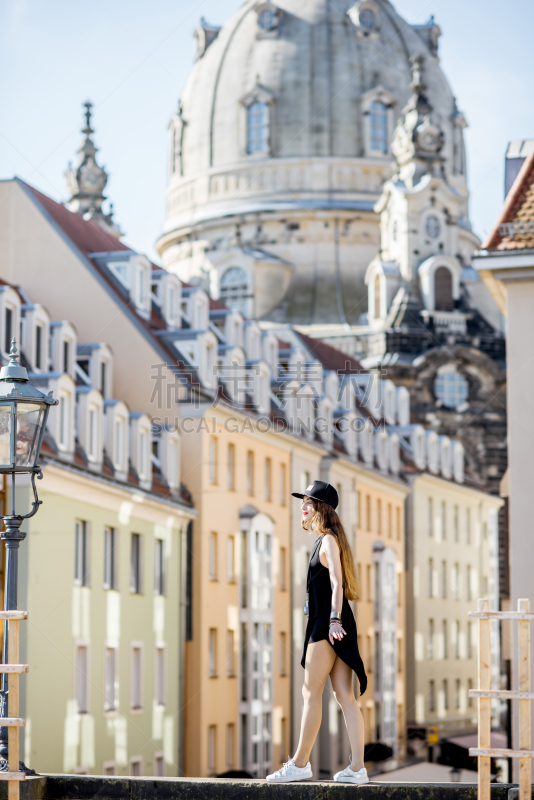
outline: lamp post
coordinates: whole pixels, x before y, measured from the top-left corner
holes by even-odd
[[[47,396],[29,383],[26,369],[18,363],[18,356],[15,337],[13,338],[7,366],[0,368],[0,474],[11,475],[11,513],[0,517],[4,523],[5,530],[0,533],[0,537],[6,543],[4,610],[17,610],[18,556],[19,543],[27,536],[21,529],[23,520],[32,517],[37,511],[42,501],[38,499],[35,479],[42,479],[42,472],[37,462],[50,408],[60,402],[52,397],[52,391]],[[17,474],[30,474],[34,498],[31,511],[26,514],[16,513],[15,480]],[[8,718],[8,675],[3,672],[0,693],[0,718]],[[7,770],[8,746],[8,727],[1,727],[0,735],[0,770]],[[4,620],[2,662],[8,663],[8,626]]]

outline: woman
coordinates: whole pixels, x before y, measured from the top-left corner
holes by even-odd
[[[303,692],[304,704],[299,743],[295,755],[277,771],[266,777],[269,782],[287,782],[313,778],[309,757],[320,727],[323,689],[329,674],[336,699],[342,709],[351,746],[351,763],[343,770],[334,775],[334,780],[339,782],[363,784],[369,781],[363,762],[364,742],[364,722],[352,688],[352,672],[356,672],[360,686],[360,696],[366,691],[367,679],[363,663],[358,650],[356,623],[348,601],[358,598],[358,585],[351,550],[342,524],[335,510],[338,504],[338,493],[330,484],[315,480],[306,490],[306,494],[291,493],[302,500],[302,528],[319,534],[311,553],[308,570],[307,591],[308,621],[301,664],[305,670]]]

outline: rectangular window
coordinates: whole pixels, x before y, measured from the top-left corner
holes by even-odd
[[[393,517],[392,504],[388,502],[387,511],[387,532],[388,538],[392,538]]]
[[[459,587],[460,580],[460,575],[459,564],[455,562],[453,569],[453,583],[454,599],[459,601],[460,597],[460,585]]]
[[[209,678],[217,678],[217,630],[214,628],[209,628],[209,641],[208,662]]]
[[[246,608],[248,604],[248,540],[246,531],[242,531],[241,540],[241,607]]]
[[[287,551],[285,547],[280,547],[279,552],[280,559],[279,568],[279,586],[280,590],[284,591],[287,589],[287,585],[286,581],[287,577]]]
[[[453,623],[453,635],[455,659],[460,659],[460,624],[458,620]]]
[[[380,537],[382,534],[382,503],[381,499],[377,499],[377,532]]]
[[[241,768],[245,769],[248,763],[248,758],[247,754],[248,748],[248,718],[247,714],[240,714],[241,749],[240,747],[241,752],[240,756],[241,760]]]
[[[470,660],[473,655],[473,631],[472,622],[468,620],[467,627],[467,656]]]
[[[460,709],[460,700],[461,688],[461,684],[459,679],[456,679],[455,684],[455,707],[456,709]]]
[[[435,712],[436,708],[435,699],[435,684],[434,680],[430,680],[429,685],[429,711]]]
[[[13,311],[10,307],[6,307],[5,314],[5,332],[4,353],[9,354],[11,347],[11,343],[13,332]]]
[[[243,622],[241,625],[241,649],[240,653],[241,663],[241,701],[247,701],[248,697],[248,632],[247,623]]]
[[[118,773],[116,761],[111,760],[103,762],[103,766],[102,773],[105,776],[116,776]]]
[[[227,632],[227,677],[235,677],[235,635],[234,630],[228,629]]]
[[[248,495],[253,497],[254,493],[254,453],[251,451],[247,451],[247,458],[246,489]]]
[[[230,491],[235,489],[235,445],[229,443],[227,453],[227,487]]]
[[[142,756],[132,756],[129,760],[129,775],[133,777],[138,777],[142,776],[142,771],[143,761]]]
[[[82,586],[89,586],[89,523],[78,519],[75,524],[75,585]]]
[[[372,522],[371,517],[371,499],[370,495],[366,495],[366,529],[369,533],[371,530],[371,526]]]
[[[429,619],[428,637],[427,650],[427,658],[431,661],[434,657],[434,619]]]
[[[84,714],[89,712],[89,648],[87,644],[77,644],[75,651],[75,688],[76,710],[78,714]]]
[[[467,684],[468,692],[468,696],[467,703],[470,708],[473,706],[473,699],[471,696],[470,692],[472,691],[473,687],[473,680],[469,677]]]
[[[361,493],[359,490],[357,493],[357,508],[356,512],[357,520],[357,527],[361,529],[361,514],[362,510],[361,499]]]
[[[282,507],[286,505],[286,465],[281,463],[279,470],[279,503]]]
[[[270,503],[272,499],[272,461],[270,458],[266,458],[265,461],[265,500]]]
[[[470,602],[472,599],[472,570],[470,565],[467,565],[467,598]]]
[[[226,740],[226,765],[229,770],[234,768],[235,728],[234,723],[227,723]]]
[[[143,648],[142,643],[132,643],[130,652],[131,656],[130,683],[130,704],[131,710],[140,711],[143,707]]]
[[[209,725],[208,728],[208,770],[210,775],[213,775],[216,771],[216,732],[217,728],[216,725]]]
[[[396,511],[396,522],[397,540],[400,541],[401,537],[401,508],[397,506]]]
[[[36,369],[41,369],[43,360],[42,357],[43,330],[41,325],[36,325],[35,332],[35,365]]]
[[[471,544],[471,513],[470,509],[466,509],[466,542],[467,544]]]
[[[284,632],[280,632],[279,658],[279,672],[280,676],[286,676],[287,674],[286,670],[287,656],[287,634]]]
[[[432,558],[429,558],[428,563],[428,595],[430,598],[434,597],[434,563]]]
[[[372,597],[372,586],[371,569],[371,565],[366,565],[366,589],[367,601],[371,603]]]
[[[103,397],[106,398],[107,381],[106,380],[107,376],[106,371],[107,365],[105,361],[101,361],[100,368],[100,384],[101,382],[100,390]]]
[[[96,459],[98,454],[98,447],[99,431],[98,418],[99,410],[95,407],[91,407],[89,410],[89,440],[88,444],[89,448],[89,456],[94,459]]]
[[[164,541],[160,539],[155,539],[154,544],[154,595],[165,595],[165,552]]]
[[[447,599],[447,562],[443,559],[441,570],[441,595],[442,599]]]
[[[433,506],[433,499],[428,497],[428,533],[431,538],[434,534],[434,527]]]
[[[227,540],[227,582],[231,583],[235,582],[235,536],[229,536]]]
[[[443,658],[446,659],[448,658],[448,624],[446,618],[442,622],[442,628],[443,650]]]
[[[455,542],[459,542],[459,508],[456,504],[454,507],[454,540]]]
[[[130,589],[131,593],[142,594],[142,539],[140,534],[132,533],[131,536],[131,547],[130,570]]]
[[[59,436],[59,443],[62,447],[66,447],[68,442],[68,437],[69,405],[70,399],[68,395],[62,394],[60,395],[59,420],[60,425]]]
[[[213,436],[209,438],[209,480],[210,484],[217,484],[217,439]]]
[[[441,506],[441,532],[442,540],[446,540],[447,536],[447,524],[446,509],[446,505],[445,501],[442,501]]]
[[[117,707],[118,681],[118,654],[116,648],[106,646],[104,654],[104,711],[111,712],[115,711]]]
[[[155,647],[154,685],[154,697],[156,706],[165,706],[166,702],[166,655],[165,646],[161,645]]]
[[[118,588],[117,573],[117,543],[118,539],[116,529],[111,527],[104,528],[104,579],[103,583],[104,589],[115,590]]]
[[[68,340],[63,340],[63,372],[68,374],[70,363],[70,354],[69,350],[70,350],[69,344],[70,344]]]
[[[211,532],[209,536],[209,574],[210,580],[215,581],[217,580],[218,571],[217,568],[218,557],[217,550],[217,533]]]
[[[448,680],[444,678],[443,683],[443,696],[444,710],[448,710],[449,706],[448,685]]]
[[[160,752],[154,754],[153,761],[153,771],[154,777],[165,777],[166,772],[165,767],[165,763],[164,754]]]

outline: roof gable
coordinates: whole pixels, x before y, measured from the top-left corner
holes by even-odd
[[[512,250],[534,248],[534,149],[533,149],[520,171],[510,191],[498,220],[483,247],[488,250]]]

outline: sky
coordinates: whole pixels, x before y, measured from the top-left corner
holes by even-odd
[[[99,161],[110,173],[106,194],[114,204],[115,219],[126,234],[124,242],[160,262],[154,247],[165,217],[165,192],[167,176],[167,126],[194,60],[194,30],[202,15],[213,24],[223,24],[241,5],[240,0],[83,0],[0,0],[0,178],[20,177],[61,203],[68,199],[64,173],[81,143],[82,103],[89,99],[95,104],[93,122]],[[395,0],[395,8],[410,24],[423,23],[433,14],[441,30],[440,61],[469,125],[466,134],[471,223],[482,240],[490,232],[503,204],[504,156],[508,140],[534,138],[532,37],[534,8],[531,0],[407,0]]]

